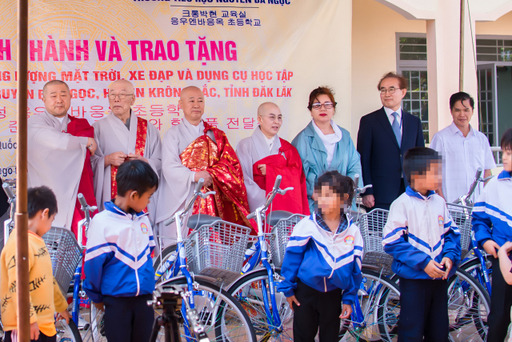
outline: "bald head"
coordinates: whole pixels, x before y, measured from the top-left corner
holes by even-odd
[[[194,86],[189,86],[181,90],[179,105],[182,109],[186,120],[193,125],[197,126],[201,122],[202,116],[204,112],[204,95],[202,91],[198,88]]]
[[[132,83],[126,80],[117,80],[110,84],[109,89],[109,95],[108,95],[110,107],[113,114],[124,122],[130,117],[131,113],[131,107],[135,101],[134,87]]]
[[[265,102],[260,105],[257,112],[258,116],[258,121],[261,131],[267,138],[271,138],[275,136],[278,132],[282,124],[282,116],[281,112],[279,108],[275,103],[269,102]]]

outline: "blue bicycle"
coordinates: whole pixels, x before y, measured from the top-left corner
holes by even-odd
[[[182,236],[183,222],[198,197],[205,198],[213,192],[201,193],[203,182],[202,178],[198,183],[193,195],[183,210],[179,210],[166,224],[176,223],[177,233],[177,251],[161,257],[162,262],[155,273],[159,283],[154,295],[154,307],[158,310],[163,310],[154,327],[151,342],[163,337],[167,341],[244,341],[256,341],[255,334],[248,316],[238,302],[223,289],[223,283],[239,272],[241,267],[235,272],[236,267],[231,270],[230,253],[242,246],[245,248],[250,228],[236,225],[218,224],[222,220],[204,215],[195,219],[201,223],[204,218],[208,223],[197,228],[184,240]],[[165,307],[162,303],[166,299],[173,305]],[[202,275],[190,273],[188,265],[194,270]],[[188,221],[189,226],[193,220],[192,216]],[[178,306],[178,297],[183,298]],[[173,307],[178,310],[169,309]]]

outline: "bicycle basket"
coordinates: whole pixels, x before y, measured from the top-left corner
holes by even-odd
[[[52,227],[43,237],[50,255],[52,263],[53,274],[63,294],[66,295],[69,288],[77,266],[81,259],[82,251],[75,238],[74,234],[69,229],[57,227]]]
[[[188,268],[195,273],[211,277],[225,284],[231,283],[239,277],[243,264],[245,251],[247,247],[250,228],[224,221],[219,219],[211,224],[202,226],[194,230],[184,241]]]
[[[283,261],[286,248],[290,236],[295,225],[300,221],[307,216],[300,214],[294,214],[287,218],[279,220],[273,227],[272,232],[270,236],[270,252],[273,264],[277,267],[281,267]]]
[[[359,217],[358,224],[364,243],[364,254],[362,264],[382,270],[385,275],[392,274],[391,267],[393,257],[385,252],[382,245],[383,233],[383,229],[386,223],[388,215],[388,211],[383,209],[374,209],[368,213],[364,214]]]
[[[472,208],[456,204],[448,203],[446,205],[454,223],[457,225],[460,231],[461,241],[461,259],[463,259],[468,252],[470,247],[471,236],[472,230],[471,218]]]

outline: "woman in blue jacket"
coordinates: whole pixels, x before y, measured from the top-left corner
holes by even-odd
[[[342,174],[350,177],[354,179],[355,174],[361,175],[361,170],[360,157],[347,130],[335,124],[332,119],[335,113],[336,104],[332,90],[327,87],[318,87],[311,92],[309,98],[308,108],[311,112],[312,120],[292,141],[292,145],[296,147],[301,157],[306,178],[307,192],[311,212],[315,212],[315,205],[312,197],[315,183],[320,175],[327,171],[336,170]],[[362,184],[360,179],[358,186]]]

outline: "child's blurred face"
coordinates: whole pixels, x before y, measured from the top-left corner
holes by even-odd
[[[333,191],[331,187],[327,185],[322,185],[320,189],[315,191],[313,197],[317,204],[318,208],[322,213],[322,214],[339,213],[342,206],[346,200],[346,196],[348,199],[348,194],[342,197],[341,195]]]
[[[139,195],[135,190],[130,197],[130,203],[128,203],[128,207],[135,211],[136,212],[140,212],[144,210],[146,208],[150,201],[151,196],[155,193],[156,189],[156,187],[154,187]]]
[[[426,174],[418,174],[414,175],[413,184],[413,188],[417,191],[421,193],[431,190],[436,190],[440,188],[442,183],[442,163],[439,161],[432,161],[429,165],[425,173]]]
[[[510,148],[505,148],[507,149],[503,149],[502,154],[503,168],[505,171],[512,172],[512,149]]]

